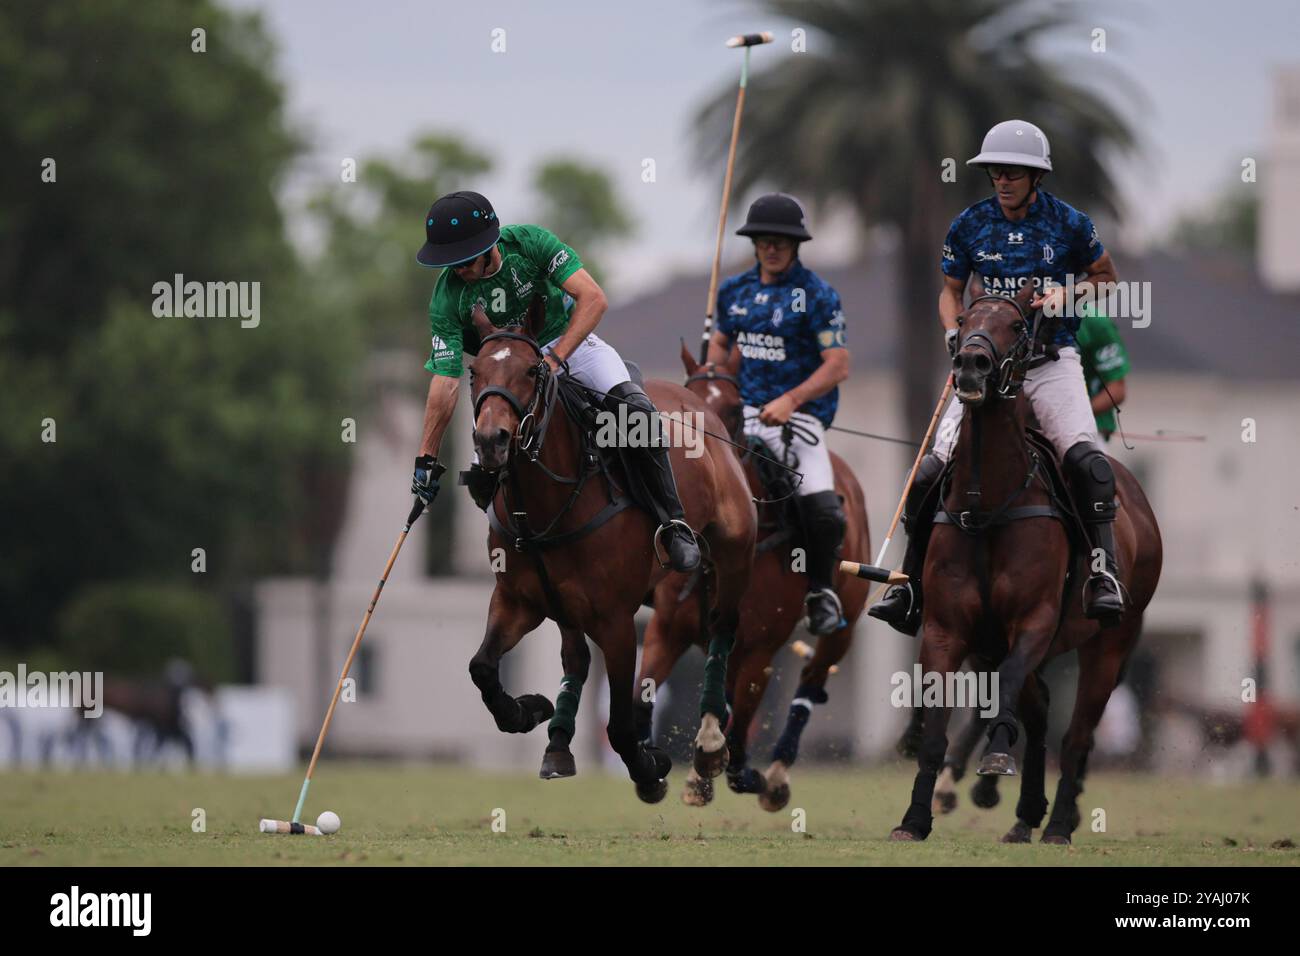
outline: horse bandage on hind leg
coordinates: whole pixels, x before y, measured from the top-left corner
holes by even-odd
[[[565,744],[571,741],[576,732],[576,716],[578,711],[583,684],[583,679],[573,675],[565,675],[556,699],[555,712],[548,725],[548,735],[553,738],[559,732],[565,735]]]
[[[728,657],[734,642],[734,634],[717,634],[711,638],[705,663],[703,689],[701,696],[701,715],[712,714],[725,724],[727,715],[725,692],[725,683]]]

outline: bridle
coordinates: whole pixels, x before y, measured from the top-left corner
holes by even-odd
[[[513,441],[514,446],[532,461],[550,473],[538,460],[555,405],[558,381],[546,362],[541,348],[532,337],[505,329],[482,338],[480,347],[496,340],[515,340],[527,345],[537,354],[538,362],[526,373],[538,381],[527,405],[505,386],[489,385],[480,391],[474,401],[474,417],[477,422],[483,403],[490,397],[497,396],[505,400],[517,415],[519,421]],[[551,474],[557,480],[565,481],[572,480]]]
[[[1041,310],[1035,310],[1032,318],[1018,300],[1009,297],[988,293],[979,296],[972,300],[968,309],[983,301],[994,301],[1013,304],[1020,318],[1020,330],[1015,341],[1003,355],[990,335],[982,328],[960,336],[957,354],[970,347],[987,353],[997,373],[995,392],[999,398],[1014,398],[1023,388],[1025,376],[1032,360]]]
[[[727,383],[733,386],[739,395],[740,389],[740,383],[737,377],[729,373],[719,371],[714,363],[709,363],[700,366],[701,370],[687,377],[684,383],[685,387],[695,382],[702,381],[712,382],[719,381]],[[731,439],[739,445],[743,445],[743,414],[732,429]]]

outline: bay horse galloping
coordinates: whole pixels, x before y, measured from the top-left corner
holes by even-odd
[[[1100,621],[1085,617],[1082,584],[1102,558],[1087,548],[1084,528],[1073,534],[1077,522],[1055,468],[1053,451],[1026,430],[1028,404],[1021,387],[1035,357],[1036,328],[1028,311],[1032,285],[1014,299],[991,295],[977,297],[957,320],[960,331],[954,366],[957,395],[964,408],[950,472],[938,484],[939,511],[924,560],[921,662],[924,673],[954,674],[970,654],[997,662],[997,712],[988,728],[989,743],[978,770],[979,774],[1016,774],[1011,751],[1021,721],[1026,732],[1024,768],[1015,823],[1003,842],[1028,842],[1049,808],[1044,785],[1047,689],[1037,672],[1046,661],[1077,648],[1079,663],[1077,698],[1061,750],[1061,777],[1043,843],[1068,844],[1080,820],[1077,804],[1096,727],[1139,637],[1143,613],[1158,583],[1162,558],[1161,538],[1154,515],[1135,477],[1118,462],[1103,457],[1093,474],[1113,469],[1116,503],[1113,532],[1118,584],[1127,597],[1118,620]],[[931,832],[933,790],[947,747],[946,729],[952,700],[925,710],[916,779],[906,815],[890,837],[895,840],[922,840]]]
[[[739,625],[726,679],[732,717],[726,733],[729,756],[726,773],[729,787],[738,794],[756,794],[761,807],[774,812],[783,809],[790,799],[789,772],[797,757],[800,738],[815,703],[827,702],[825,686],[830,669],[846,655],[870,582],[834,570],[834,586],[844,611],[845,623],[817,640],[815,651],[802,669],[784,729],[764,774],[748,766],[746,749],[751,726],[769,682],[773,657],[789,638],[803,614],[808,577],[792,568],[791,546],[799,542],[781,520],[784,502],[763,502],[767,495],[753,454],[743,455],[749,491],[759,502],[759,542],[749,586],[742,601]],[[655,613],[645,633],[639,688],[648,678],[660,687],[691,643],[700,644],[700,606],[685,574],[673,574],[661,583],[655,595]],[[725,368],[699,365],[683,344],[681,355],[687,375],[686,386],[720,418],[732,438],[743,445],[743,406],[735,373],[739,352],[733,351],[733,363]],[[846,525],[842,546],[845,559],[862,562],[871,560],[869,534],[863,491],[845,461],[831,452],[835,488],[842,500]],[[712,780],[689,773],[683,798],[690,805],[706,805],[713,796]],[[650,740],[653,702],[637,698],[638,731],[643,740]]]
[[[569,747],[590,655],[584,636],[590,637],[604,655],[610,691],[608,742],[623,760],[642,800],[655,803],[665,795],[671,761],[664,751],[637,741],[632,704],[637,639],[633,619],[644,598],[667,573],[653,534],[658,523],[625,492],[637,476],[610,469],[591,437],[590,407],[574,396],[580,385],[550,371],[537,340],[546,319],[541,297],[533,298],[524,328],[496,329],[480,311],[474,321],[482,345],[470,368],[475,442],[480,468],[500,481],[489,508],[489,548],[506,550],[505,569],[497,571],[484,640],[470,663],[470,674],[502,732],[526,732],[550,717],[542,778],[570,776],[575,772]],[[710,637],[710,657],[701,701],[702,721],[695,761],[706,769],[726,759],[719,723],[725,718],[724,676],[753,556],[756,516],[738,459],[725,444],[708,438],[698,445],[668,449],[687,524],[700,530],[713,600],[706,624]],[[499,660],[547,617],[560,625],[565,678],[555,707],[540,693],[511,698],[499,683]],[[721,424],[684,387],[652,380],[645,386],[659,412],[683,418],[699,413],[708,431],[721,431]],[[602,395],[606,408],[619,397]]]

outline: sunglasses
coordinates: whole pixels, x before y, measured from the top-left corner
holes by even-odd
[[[786,250],[792,248],[795,244],[792,238],[780,236],[760,236],[753,239],[754,246],[759,249],[769,248],[777,250]]]
[[[1016,182],[1025,178],[1029,171],[1026,167],[1016,166],[988,165],[986,170],[991,179],[995,181],[1000,179],[1004,179],[1010,182]]]

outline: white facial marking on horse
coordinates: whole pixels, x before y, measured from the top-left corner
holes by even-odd
[[[511,352],[511,348],[508,346],[497,352],[493,353],[492,358],[496,361],[501,362],[510,356]]]
[[[708,385],[708,392],[710,399],[715,400],[715,401],[720,399],[721,395],[720,389],[715,385]]]

